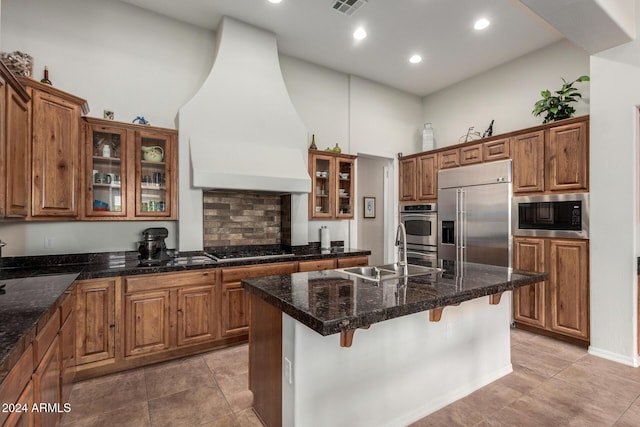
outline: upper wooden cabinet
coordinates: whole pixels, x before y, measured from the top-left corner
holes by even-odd
[[[83,121],[84,127],[84,148],[85,170],[83,175],[84,203],[84,219],[99,220],[137,219],[146,220],[160,219],[164,220],[177,218],[177,131],[172,130],[85,117]]]
[[[355,160],[357,156],[316,150],[309,150],[309,173],[312,179],[312,190],[309,196],[309,219],[354,219],[354,204]]]
[[[484,139],[403,157],[399,161],[400,182],[399,199],[402,203],[421,200],[435,200],[437,196],[437,174],[438,170],[506,159],[513,159],[513,194],[550,193],[588,191],[589,151],[589,116],[581,116]],[[430,163],[433,159],[438,159],[435,165]]]
[[[544,131],[537,131],[512,137],[513,179],[513,193],[523,193],[540,192],[544,191]]]
[[[581,121],[574,123],[550,128],[546,148],[545,159],[548,166],[548,191],[565,191],[586,190],[588,186],[588,163],[589,159],[588,121]]]
[[[437,199],[437,186],[438,158],[437,154],[433,153],[407,159],[399,159],[400,201],[428,201]]]
[[[31,141],[31,165],[32,169],[31,196],[31,216],[37,219],[49,217],[58,217],[77,218],[79,214],[78,204],[80,160],[80,115],[89,113],[88,106],[85,100],[29,78],[19,79],[26,86],[31,99],[29,106]]]
[[[0,217],[15,218],[23,218],[29,214],[30,187],[31,175],[30,150],[29,117],[28,105],[30,98],[25,89],[6,68],[0,63],[0,176],[5,184],[0,184]]]

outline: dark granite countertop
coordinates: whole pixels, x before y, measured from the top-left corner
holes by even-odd
[[[1,258],[0,285],[5,284],[4,293],[0,295],[0,383],[38,332],[35,327],[39,322],[47,320],[57,306],[58,301],[68,287],[77,279],[85,279],[185,271],[190,270],[255,265],[269,263],[370,255],[370,251],[337,247],[329,251],[322,251],[314,246],[297,250],[295,255],[286,255],[274,258],[217,262],[203,255],[203,251],[183,252],[163,265],[148,266],[140,265],[137,252],[119,252]]]
[[[35,337],[38,323],[47,321],[55,312],[60,298],[77,277],[78,272],[65,274],[49,274],[19,278],[0,280],[0,286],[4,285],[0,293],[0,383],[4,378],[10,369]]]
[[[350,276],[334,270],[241,280],[245,289],[322,335],[328,335],[419,312],[455,304],[469,300],[510,290],[547,279],[549,274],[517,271],[509,268],[469,263],[458,264],[450,261],[443,266],[443,270],[435,274],[408,277],[405,285],[405,279],[390,279],[379,283]]]

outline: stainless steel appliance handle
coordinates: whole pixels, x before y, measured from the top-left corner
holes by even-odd
[[[456,191],[456,211],[455,220],[454,233],[455,237],[454,240],[456,255],[456,262],[460,261],[460,250],[459,252],[460,244],[460,197],[461,189],[457,188]]]
[[[465,193],[463,189],[461,189],[460,194],[460,207],[461,205],[460,214],[460,261],[464,262],[466,258],[466,218],[467,220],[466,211],[466,197]]]

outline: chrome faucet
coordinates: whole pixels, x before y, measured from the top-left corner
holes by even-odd
[[[398,264],[404,268],[405,277],[407,274],[408,267],[407,256],[406,229],[403,223],[399,223],[397,231],[395,245],[398,249]]]

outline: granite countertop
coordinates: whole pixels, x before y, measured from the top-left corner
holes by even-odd
[[[241,280],[245,289],[322,335],[328,335],[419,312],[460,303],[469,300],[510,290],[548,279],[548,274],[518,271],[509,268],[471,263],[440,262],[443,270],[434,274],[392,279],[378,282],[358,278],[333,270]]]
[[[337,247],[327,251],[322,251],[318,248],[310,247],[297,250],[295,254],[263,259],[216,261],[204,255],[202,251],[184,252],[162,265],[146,266],[139,263],[138,252],[119,252],[1,258],[0,285],[4,284],[4,293],[0,293],[0,383],[31,341],[35,338],[37,324],[48,319],[55,310],[60,298],[76,279],[86,279],[160,273],[214,268],[244,266],[280,262],[370,255],[370,251],[366,250]]]

